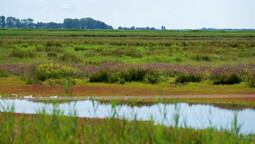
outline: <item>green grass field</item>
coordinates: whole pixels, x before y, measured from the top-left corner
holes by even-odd
[[[253,63],[255,54],[255,33],[247,31],[230,32],[220,31],[215,32],[203,31],[116,31],[93,31],[71,30],[26,30],[0,29],[0,44],[1,64],[11,64],[21,63],[25,64],[42,63],[49,63],[53,62],[62,63],[75,63],[93,65],[98,65],[104,63],[133,64],[158,63],[179,64],[188,64],[196,66],[212,65],[216,66],[226,64],[238,64]]]
[[[11,75],[19,75],[30,84],[39,84],[48,79],[71,78],[87,79],[90,82],[122,83],[136,81],[154,84],[154,83],[171,82],[173,78],[176,83],[200,82],[203,80],[210,80],[215,84],[237,84],[244,81],[250,87],[255,87],[255,72],[254,67],[255,57],[255,33],[252,31],[199,31],[195,30],[191,31],[120,31],[116,30],[100,31],[66,30],[0,29],[0,77],[5,77]],[[39,70],[38,64],[42,64]]]

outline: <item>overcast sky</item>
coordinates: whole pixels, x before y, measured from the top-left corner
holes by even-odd
[[[131,27],[129,26],[143,27],[147,26],[159,28],[163,25],[168,29],[196,29],[204,27],[209,28],[209,27],[218,28],[255,28],[255,0],[0,0],[0,15],[9,16],[13,16],[21,19],[26,18],[31,18],[35,20],[35,22],[63,22],[63,18],[76,18],[91,17],[95,19],[100,20],[116,28],[119,26],[124,26]]]

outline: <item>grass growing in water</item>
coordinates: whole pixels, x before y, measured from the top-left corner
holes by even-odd
[[[14,110],[14,106],[5,107],[4,112],[0,114],[0,144],[11,143],[101,143],[175,143],[246,143],[250,143],[254,142],[254,135],[243,135],[239,134],[240,128],[237,121],[237,114],[233,121],[233,130],[218,131],[213,127],[202,130],[197,130],[186,127],[183,128],[179,127],[179,108],[177,102],[175,105],[175,112],[173,116],[174,123],[174,127],[166,127],[160,124],[155,125],[153,121],[149,121],[143,122],[136,119],[135,109],[133,109],[132,115],[134,119],[133,121],[129,121],[126,119],[120,120],[116,118],[117,112],[116,105],[118,105],[118,100],[112,102],[112,108],[110,111],[110,117],[106,119],[91,119],[77,118],[77,112],[73,109],[69,112],[68,116],[64,116],[62,111],[60,111],[58,105],[54,104],[50,115],[47,114],[45,109],[38,110],[37,115],[15,115]],[[93,109],[91,110],[92,114],[96,112],[98,107],[97,103],[93,102]],[[164,115],[167,110],[163,108],[161,111]],[[131,100],[133,107],[135,102]],[[2,108],[4,108],[2,104]]]

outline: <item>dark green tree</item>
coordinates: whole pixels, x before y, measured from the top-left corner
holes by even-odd
[[[79,29],[80,27],[80,21],[81,20],[77,19],[66,18],[65,20],[64,18],[64,23],[63,24],[64,28],[71,29]]]
[[[33,21],[35,21],[31,18],[29,18],[25,21],[27,21],[26,27],[29,28],[33,28],[34,24]]]
[[[95,19],[90,18],[85,18],[86,25],[86,29],[95,29],[96,28],[96,24],[94,20]]]
[[[73,28],[72,27],[72,19],[70,18],[65,18],[63,24],[64,28],[69,29]]]
[[[1,16],[0,19],[0,26],[1,28],[5,28],[5,16]]]
[[[16,28],[17,19],[13,17],[7,17],[6,20],[6,24],[7,28]]]

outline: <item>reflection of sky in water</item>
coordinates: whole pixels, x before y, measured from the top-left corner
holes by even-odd
[[[117,106],[116,109],[117,115],[114,116],[117,117],[122,118],[123,116],[127,119],[132,120],[136,114],[138,120],[148,120],[153,119],[157,123],[162,123],[166,125],[174,125],[174,121],[173,117],[177,110],[180,115],[179,125],[184,126],[185,122],[187,126],[195,128],[205,128],[209,126],[217,126],[217,128],[224,128],[231,129],[231,124],[234,119],[234,113],[237,112],[238,114],[238,121],[242,126],[241,133],[255,133],[255,126],[254,122],[255,118],[255,111],[251,109],[240,110],[236,111],[232,110],[222,109],[212,106],[206,105],[190,105],[183,103],[179,103],[176,109],[174,104],[157,104],[150,106],[135,107],[131,108],[130,106]],[[82,101],[59,104],[59,109],[66,114],[75,109],[79,117],[91,117],[103,118],[108,117],[113,115],[114,113],[113,109],[111,108],[111,104],[101,104],[95,101],[95,105],[93,109],[92,101],[86,100],[87,101]],[[0,104],[5,107],[8,105],[15,104],[15,112],[20,113],[35,113],[44,107],[49,114],[53,108],[53,104],[46,104],[33,102],[25,100],[0,100]],[[164,120],[164,113],[166,114]],[[2,112],[2,106],[0,109]]]

